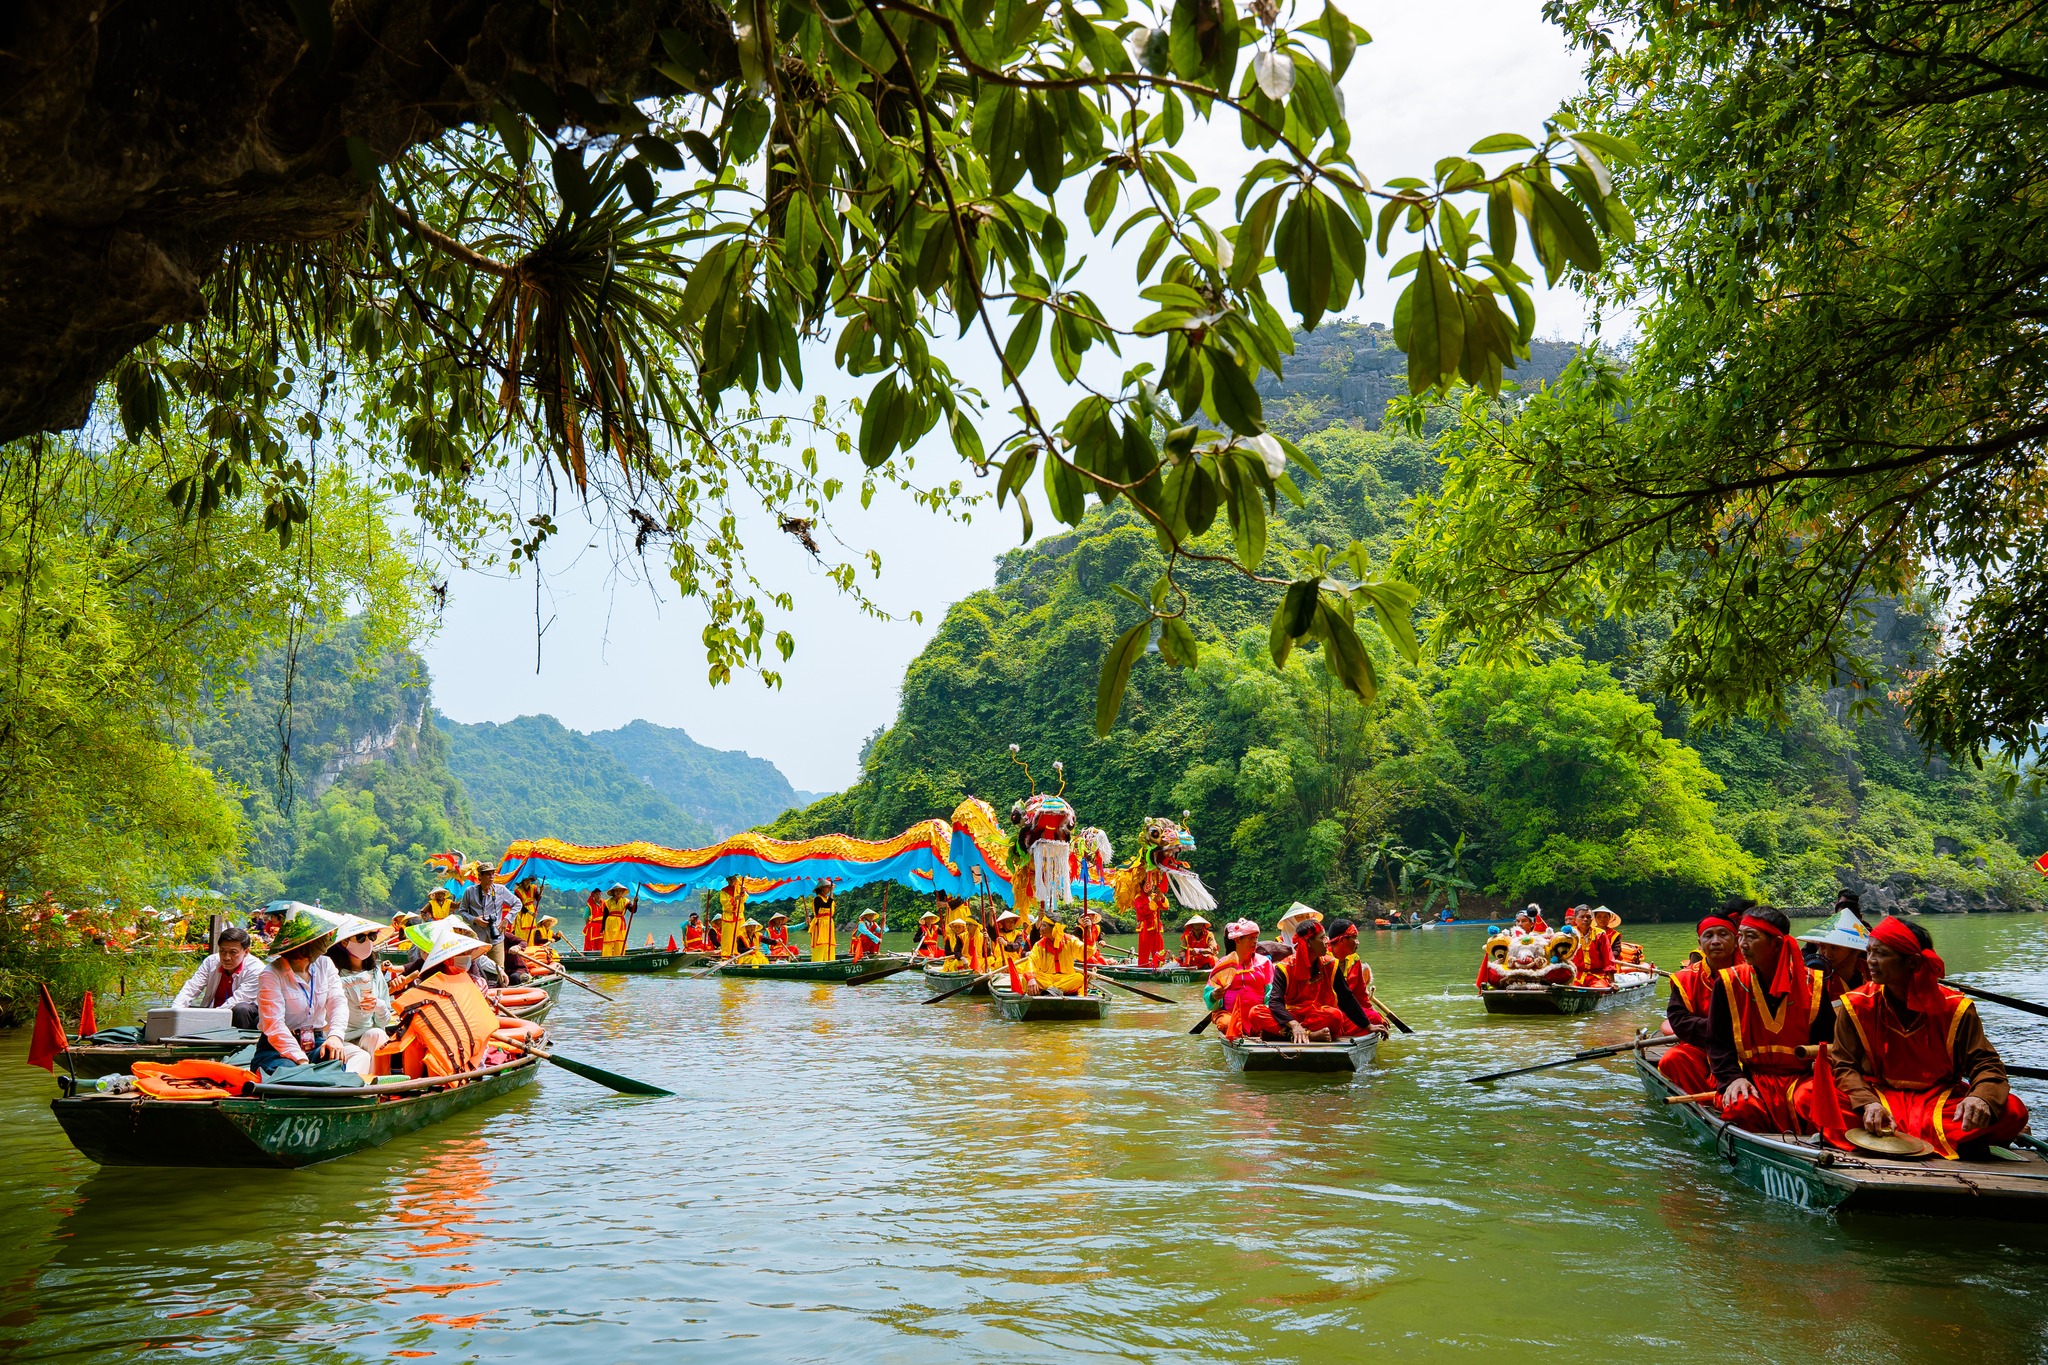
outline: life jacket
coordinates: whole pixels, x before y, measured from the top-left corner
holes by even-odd
[[[240,1096],[261,1081],[254,1072],[211,1059],[186,1059],[167,1064],[136,1061],[131,1068],[137,1090],[154,1100],[203,1101]]]
[[[406,1074],[413,1077],[454,1075],[474,1069],[500,1020],[491,1004],[469,974],[438,972],[407,989],[393,1004],[399,1011]]]
[[[1824,992],[1823,974],[1818,970],[1801,966],[1796,970],[1794,983],[1773,1014],[1767,1003],[1762,985],[1746,960],[1719,972],[1720,979],[1727,994],[1738,1058],[1758,1071],[1790,1074],[1808,1071],[1811,1064],[1798,1056],[1798,1049],[1808,1044],[1812,1026],[1823,1006]],[[1797,952],[1796,946],[1787,943],[1780,951]]]
[[[1954,1063],[1954,1038],[1971,1004],[1964,994],[1941,986],[1942,1009],[1924,1012],[1910,1031],[1904,1029],[1883,998],[1883,988],[1874,982],[1849,992],[1839,1001],[1856,1028],[1867,1064],[1877,1071],[1867,1077],[1874,1087],[1916,1092],[1953,1087],[1959,1082]]]

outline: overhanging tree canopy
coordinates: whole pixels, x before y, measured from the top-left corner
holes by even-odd
[[[27,6],[7,49],[19,96],[1,127],[0,438],[81,421],[107,375],[131,438],[184,422],[207,437],[209,460],[171,492],[196,514],[254,485],[284,535],[305,514],[299,440],[340,427],[429,521],[462,542],[492,531],[529,559],[556,529],[546,500],[493,527],[480,492],[493,479],[593,501],[709,610],[704,639],[713,679],[762,664],[767,618],[737,535],[734,506],[754,500],[804,542],[846,479],[910,478],[910,448],[934,429],[1029,522],[1034,477],[1055,517],[1077,524],[1090,494],[1136,504],[1169,550],[1168,568],[1104,667],[1097,723],[1113,720],[1130,664],[1154,637],[1176,665],[1197,654],[1172,564],[1205,553],[1284,590],[1271,630],[1276,658],[1301,639],[1321,640],[1345,684],[1369,696],[1377,683],[1355,627],[1363,612],[1412,655],[1408,589],[1378,576],[1360,549],[1318,549],[1274,576],[1264,572],[1266,518],[1300,453],[1265,430],[1256,378],[1283,365],[1292,332],[1344,307],[1401,230],[1394,275],[1413,274],[1393,321],[1417,391],[1463,379],[1492,392],[1534,332],[1528,256],[1551,278],[1600,265],[1603,239],[1633,231],[1610,179],[1628,144],[1560,118],[1535,141],[1505,133],[1437,161],[1430,175],[1374,181],[1353,161],[1339,82],[1365,34],[1333,4],[1305,17],[1267,1],[1189,0],[1134,13],[1124,0],[590,0],[393,0],[361,6],[223,0],[184,8]],[[1093,229],[1133,242],[1145,317],[1111,317],[1078,287],[1076,201]],[[823,405],[778,413],[776,395],[801,391],[807,341],[831,342],[833,363],[870,383],[855,432],[835,433]],[[1232,127],[1261,158],[1227,200],[1173,149],[1204,122]],[[1005,394],[964,391],[934,343],[971,332],[1000,359]],[[1042,353],[1068,389],[1041,395],[1021,376]],[[944,478],[918,495],[946,507],[967,485]],[[1151,356],[1117,373],[1100,360],[1135,345]],[[808,426],[828,437],[796,457],[782,452]],[[1190,548],[1223,516],[1229,547]],[[830,471],[835,446],[863,468]]]

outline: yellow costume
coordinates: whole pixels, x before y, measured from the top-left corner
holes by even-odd
[[[607,893],[602,904],[604,920],[603,925],[602,953],[607,956],[616,956],[624,953],[627,949],[630,902],[627,893],[614,891]]]
[[[816,962],[830,962],[836,960],[836,902],[830,894],[822,896],[814,895],[807,924],[810,936],[811,961]]]
[[[430,894],[420,913],[421,918],[431,921],[447,918],[453,908],[453,901],[445,888],[436,887]]]
[[[721,958],[732,958],[740,949],[741,930],[745,921],[746,892],[743,881],[734,877],[721,893],[721,912],[719,922],[719,950]]]
[[[1023,968],[1045,991],[1077,995],[1084,989],[1085,979],[1080,969],[1081,945],[1058,924],[1050,924],[1045,927],[1045,934],[1029,953]]]
[[[768,965],[769,959],[761,947],[762,929],[758,922],[748,919],[740,926],[738,946],[739,952],[734,965],[749,966]]]
[[[947,956],[940,969],[947,971],[971,970],[978,973],[988,970],[988,954],[984,945],[984,936],[980,925],[968,919],[957,919],[947,926],[945,945]]]

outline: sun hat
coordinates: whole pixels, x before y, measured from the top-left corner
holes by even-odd
[[[312,945],[320,952],[333,945],[339,921],[337,917],[316,907],[292,901],[284,910],[284,920],[269,946],[269,957],[276,959]]]
[[[423,930],[428,941],[424,947],[425,957],[421,972],[430,971],[454,958],[488,951],[488,947],[464,926],[451,921],[444,920],[434,922]],[[409,933],[416,946],[421,946],[418,938]]]
[[[1244,918],[1232,922],[1224,929],[1225,942],[1232,942],[1241,937],[1250,936],[1256,939],[1261,929],[1254,921]]]
[[[923,913],[920,917],[920,923],[928,921],[937,921],[939,917],[936,912],[928,912]]]
[[[1797,936],[1797,942],[1839,946],[1861,951],[1867,950],[1871,941],[1869,933],[1851,910],[1844,909],[1836,914],[1833,919]]]
[[[1210,927],[1209,921],[1200,915],[1196,915],[1188,918],[1183,924],[1183,928],[1195,926]]]

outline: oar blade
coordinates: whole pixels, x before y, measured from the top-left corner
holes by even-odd
[[[623,1094],[656,1097],[672,1097],[674,1092],[582,1062],[554,1053],[547,1053],[544,1058],[553,1064],[584,1078]]]
[[[954,997],[972,988],[989,980],[993,973],[989,973],[978,977],[965,984],[929,998],[924,1003],[928,1005],[937,1003]]]
[[[876,971],[866,973],[848,978],[844,984],[851,986],[863,985],[891,977],[895,975],[923,967],[922,963],[896,964]]]

